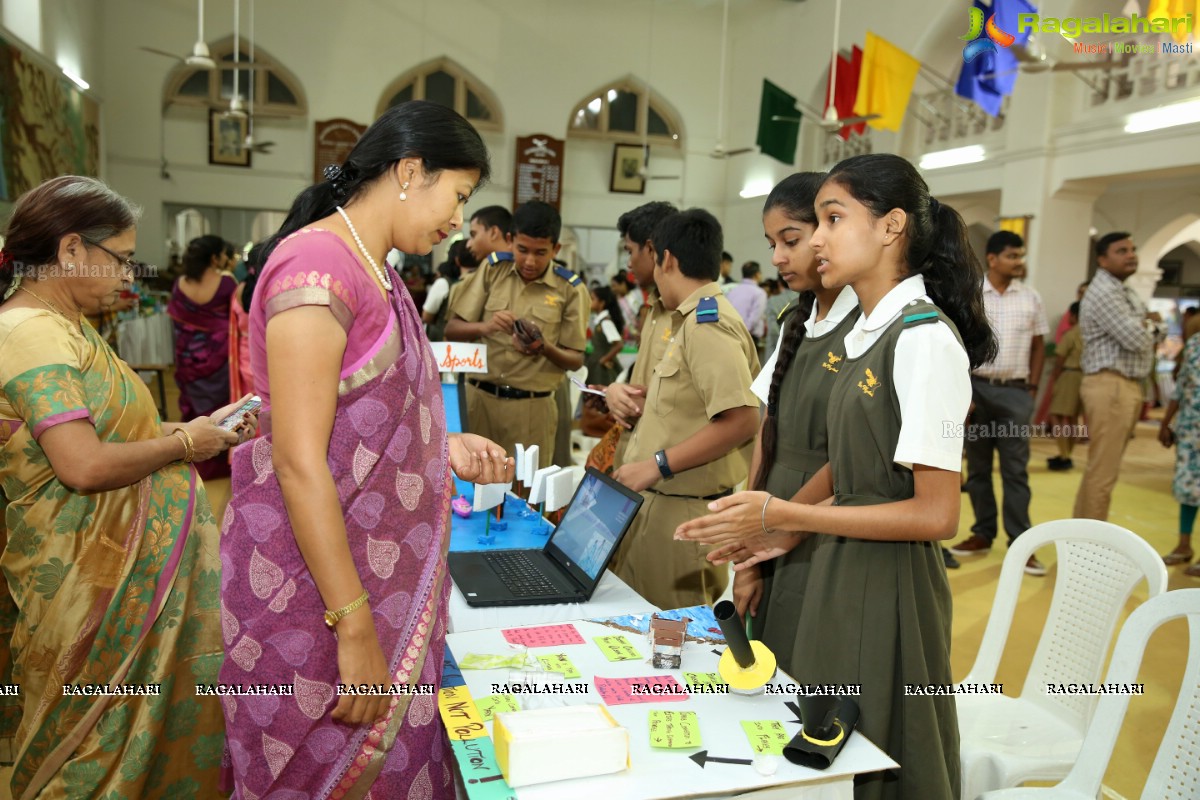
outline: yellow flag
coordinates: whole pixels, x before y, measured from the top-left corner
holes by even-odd
[[[1196,19],[1200,12],[1200,3],[1195,0],[1150,0],[1147,11],[1146,17],[1152,20],[1165,18],[1170,26],[1170,32],[1174,41],[1179,44],[1184,44],[1191,34],[1184,23],[1175,21],[1185,19],[1188,14],[1192,14],[1193,27],[1196,23]]]
[[[855,116],[880,115],[877,119],[870,120],[868,124],[876,129],[899,131],[921,62],[884,39],[868,31],[863,52],[863,60],[854,112]]]

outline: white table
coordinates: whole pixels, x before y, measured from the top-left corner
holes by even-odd
[[[783,702],[794,699],[794,695],[762,695],[747,697],[728,694],[694,694],[685,702],[643,703],[607,706],[616,721],[629,730],[631,767],[619,773],[522,787],[514,790],[515,800],[667,800],[703,797],[749,797],[755,800],[852,800],[854,775],[897,767],[896,763],[860,733],[854,734],[829,770],[817,771],[797,766],[778,756],[778,771],[773,776],[762,776],[749,765],[707,762],[702,768],[689,757],[702,749],[711,757],[753,759],[752,749],[739,721],[777,719],[792,733],[800,728]],[[607,662],[591,637],[622,632],[639,651],[647,655],[646,638],[594,622],[576,621],[575,625],[586,644],[532,649],[532,654],[567,653],[583,677],[570,683],[587,683],[589,691],[583,694],[518,695],[524,709],[541,705],[600,703],[600,697],[590,679],[597,674],[607,677],[639,677],[668,674],[683,684],[683,671],[716,672],[720,646],[689,641],[684,650],[682,671],[654,670],[646,661]],[[698,713],[702,743],[700,748],[672,750],[650,748],[647,717],[650,710],[694,711]],[[457,658],[466,653],[499,653],[511,651],[498,628],[448,635],[447,645]],[[509,670],[463,670],[462,675],[473,699],[494,695],[493,684],[507,682]],[[770,683],[786,685],[795,681],[780,672]],[[485,723],[490,736],[493,729],[491,721]]]
[[[606,570],[589,603],[471,608],[456,585],[452,590],[449,608],[449,634],[491,628],[524,626],[589,618],[605,617],[628,613],[652,612],[660,610],[639,595],[611,571]]]
[[[118,353],[123,360],[130,364],[172,364],[174,360],[173,335],[173,324],[169,315],[162,313],[118,323]]]

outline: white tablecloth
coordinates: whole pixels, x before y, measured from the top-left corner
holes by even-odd
[[[452,590],[449,608],[450,614],[448,632],[455,633],[492,628],[503,628],[656,611],[660,610],[639,595],[611,571],[606,570],[591,599],[588,603],[473,608],[468,605],[460,590],[455,586]]]
[[[118,325],[118,352],[123,360],[131,364],[172,364],[174,355],[173,350],[173,323],[169,316],[164,313],[121,322]]]

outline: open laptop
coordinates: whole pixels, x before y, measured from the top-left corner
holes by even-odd
[[[604,571],[643,502],[643,497],[593,468],[589,468],[567,507],[561,522],[543,548],[449,553],[448,561],[453,580],[470,606],[507,606],[583,602],[590,599]]]

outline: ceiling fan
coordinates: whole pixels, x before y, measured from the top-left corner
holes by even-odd
[[[212,69],[216,68],[216,62],[212,59],[204,37],[204,0],[198,0],[198,34],[197,39],[190,54],[184,57],[159,49],[144,46],[139,49],[155,54],[165,56],[188,66],[203,69]]]
[[[830,63],[829,82],[827,101],[827,107],[824,113],[814,113],[814,109],[798,102],[802,110],[808,109],[812,119],[822,127],[828,130],[837,130],[843,127],[878,118],[881,115],[875,114],[857,116],[841,119],[835,103],[835,94],[838,62],[839,58],[838,54],[842,0],[836,0]]]
[[[1033,73],[1097,69],[1104,69],[1110,67],[1112,63],[1107,60],[1093,61],[1058,61],[1048,57],[1040,48],[1022,46],[1018,44],[1013,44],[1009,48],[1018,61],[1018,66],[1021,71]],[[1031,37],[1031,44],[1036,44],[1034,43]]]
[[[275,142],[271,141],[263,142],[256,142],[254,138],[254,93],[257,79],[251,76],[249,91],[249,110],[247,132],[243,146],[253,152],[265,154],[270,154]],[[250,24],[249,37],[249,51],[250,63],[254,62],[255,55],[254,46],[254,22],[255,18],[254,9],[255,0],[249,0],[249,20]],[[235,88],[234,99],[239,99]],[[236,88],[236,71],[235,73],[235,86]]]
[[[705,154],[714,159],[725,159],[746,153],[755,151],[755,147],[727,148],[725,144],[724,113],[727,45],[728,35],[729,0],[724,0],[722,24],[720,68],[718,82],[717,140],[713,149]]]

